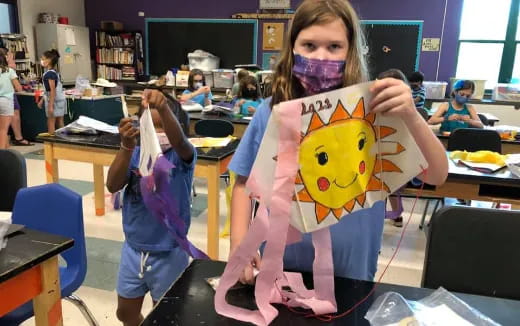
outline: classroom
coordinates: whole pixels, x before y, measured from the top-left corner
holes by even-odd
[[[427,1],[395,0],[152,0],[0,0],[0,309],[0,326],[109,325],[463,325],[517,325],[520,318],[520,261],[515,248],[520,248],[520,105],[520,0],[449,0]]]

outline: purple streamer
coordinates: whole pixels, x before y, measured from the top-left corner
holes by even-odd
[[[207,255],[192,244],[187,238],[187,226],[180,216],[179,211],[179,206],[170,190],[169,183],[171,170],[176,167],[162,155],[155,161],[153,172],[150,176],[142,177],[140,183],[141,192],[145,205],[152,213],[168,230],[182,249],[186,251],[189,255],[195,259],[210,259]]]

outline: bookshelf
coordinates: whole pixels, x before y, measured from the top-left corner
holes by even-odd
[[[97,30],[95,34],[97,77],[113,81],[138,81],[144,73],[144,65],[143,38],[141,32],[131,31],[117,31]]]
[[[0,38],[2,39],[4,45],[10,52],[14,54],[14,57],[16,65],[16,70],[17,74],[23,73],[27,75],[32,69],[31,63],[29,58],[29,54],[27,46],[27,36],[20,34],[0,34]]]

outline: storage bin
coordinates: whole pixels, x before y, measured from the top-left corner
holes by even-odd
[[[188,87],[188,85],[189,71],[178,71],[176,75],[175,81],[175,85],[178,87]]]
[[[474,99],[483,99],[485,90],[485,84],[487,80],[483,80],[466,78],[456,78],[452,77],[450,80],[451,86],[450,90],[450,94],[453,87],[454,83],[459,80],[472,80],[475,84],[475,90],[472,97]]]
[[[197,50],[192,53],[188,53],[189,67],[190,70],[195,69],[199,69],[203,71],[211,71],[219,68],[220,58],[204,51],[200,50]]]
[[[498,101],[520,101],[520,84],[497,84],[494,88],[492,94],[492,99]]]
[[[215,87],[214,86],[213,72],[211,71],[204,71],[204,79],[205,77],[206,86],[209,86],[211,88]]]
[[[423,85],[425,87],[426,97],[428,99],[441,99],[445,98],[445,96],[446,90],[448,82],[429,81],[425,81],[424,80]]]
[[[213,84],[215,88],[231,88],[233,87],[234,79],[234,74],[233,70],[223,69],[216,69],[212,71],[213,73]]]

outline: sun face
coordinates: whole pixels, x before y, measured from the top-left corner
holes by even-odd
[[[397,172],[403,172],[395,164],[379,156],[397,154],[405,149],[397,143],[393,153],[378,154],[377,141],[382,139],[396,132],[393,128],[382,126],[374,127],[375,114],[371,113],[365,115],[363,98],[361,98],[352,114],[348,114],[340,100],[327,125],[322,121],[318,114],[314,112],[307,131],[301,140],[299,157],[300,169],[297,177],[296,184],[301,184],[305,187],[298,192],[296,200],[304,202],[315,202],[317,222],[320,223],[332,212],[337,219],[344,215],[344,211],[351,212],[356,202],[363,206],[366,199],[366,192],[383,190],[389,192],[388,186],[374,175],[382,171]]]

